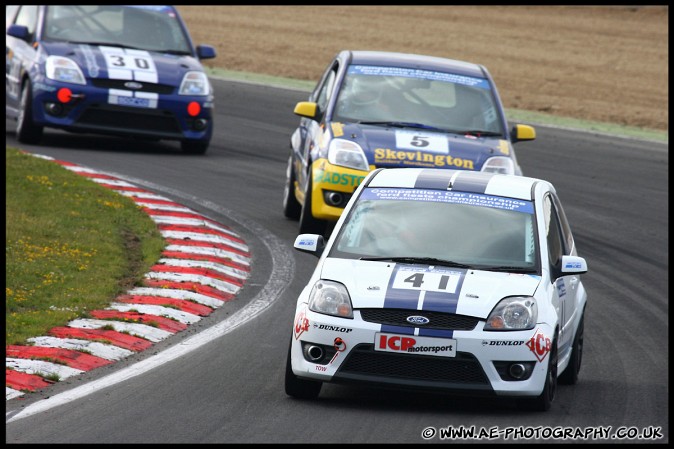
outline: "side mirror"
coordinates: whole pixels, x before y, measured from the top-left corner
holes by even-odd
[[[516,124],[511,131],[511,141],[514,143],[521,141],[535,140],[536,134],[535,130],[532,126],[520,124]]]
[[[296,237],[294,244],[294,248],[302,252],[306,252],[320,258],[325,247],[325,240],[322,235],[310,234],[301,234]]]
[[[30,37],[30,34],[27,27],[22,25],[11,24],[7,30],[6,34],[13,37],[26,41],[28,41]]]
[[[575,256],[566,255],[562,256],[561,267],[561,272],[564,274],[582,274],[588,271],[587,263],[585,259],[581,257]]]
[[[310,102],[306,101],[304,102],[298,102],[294,110],[294,113],[299,116],[308,118],[315,119],[317,114],[318,106],[315,102]]]
[[[216,57],[216,53],[215,48],[209,45],[197,45],[196,49],[198,58],[201,59],[211,59]]]

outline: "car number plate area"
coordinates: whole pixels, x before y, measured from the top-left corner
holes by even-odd
[[[388,352],[418,354],[445,357],[456,357],[456,340],[452,339],[407,335],[401,335],[385,333],[376,333],[375,336],[374,346],[375,350]]]
[[[150,100],[146,98],[142,98],[125,96],[117,96],[116,99],[118,105],[127,106],[146,108],[150,108]]]

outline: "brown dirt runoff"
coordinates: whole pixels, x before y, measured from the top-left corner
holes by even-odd
[[[423,54],[467,61],[484,65],[494,78],[505,108],[542,112],[558,116],[668,131],[668,6],[465,6],[436,5],[426,6],[389,6],[241,5],[189,6],[178,6],[196,44],[209,44],[216,47],[217,59],[203,61],[211,67],[312,81],[317,81],[331,59],[341,50],[378,50]]]

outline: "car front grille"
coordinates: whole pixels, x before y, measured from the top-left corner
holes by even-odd
[[[407,327],[417,327],[425,329],[452,330],[473,330],[480,320],[474,317],[438,312],[423,311],[404,309],[370,308],[371,309],[360,309],[361,316],[364,321],[387,325]],[[429,323],[424,325],[411,323],[406,320],[408,316],[419,315],[429,318]]]
[[[92,83],[95,87],[107,89],[112,89],[129,90],[161,94],[170,94],[174,92],[175,88],[174,86],[168,85],[148,83],[139,83],[143,86],[139,89],[130,89],[124,85],[130,80],[101,79],[91,79]]]
[[[77,121],[77,126],[82,128],[103,131],[115,131],[127,133],[152,134],[169,138],[176,138],[182,135],[179,123],[175,116],[167,111],[136,108],[119,108],[108,106],[92,105],[85,110]]]
[[[445,384],[457,384],[468,387],[490,386],[489,382],[479,362],[472,354],[457,352],[456,357],[443,357],[402,353],[375,351],[373,344],[359,344],[349,354],[338,371],[336,377],[342,376],[346,378],[376,381],[380,380],[421,382],[426,384],[434,382]]]

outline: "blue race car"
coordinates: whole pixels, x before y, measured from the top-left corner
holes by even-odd
[[[487,69],[481,65],[431,56],[373,51],[342,51],[331,61],[308,100],[297,104],[294,111],[301,119],[298,128],[292,133],[283,200],[283,210],[286,217],[299,220],[299,232],[321,234],[327,231],[328,224],[336,222],[355,189],[368,173],[376,168],[415,167],[453,169],[522,175],[512,144],[516,142],[535,139],[535,130],[530,126],[517,124],[509,130],[497,89]]]
[[[40,141],[45,127],[63,129],[67,131],[180,141],[182,150],[187,153],[202,154],[207,150],[212,136],[214,99],[212,87],[199,60],[216,57],[215,49],[207,45],[194,46],[184,23],[173,6],[55,5],[6,6],[6,117],[16,119],[18,141],[35,145]]]

